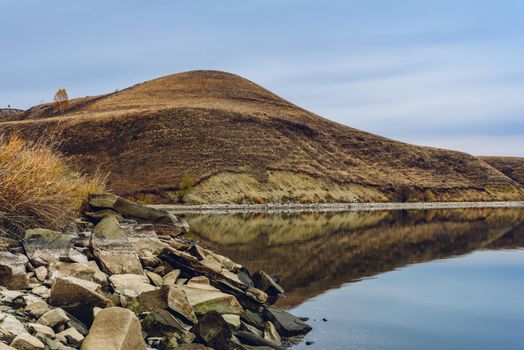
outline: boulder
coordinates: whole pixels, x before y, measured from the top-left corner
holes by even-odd
[[[266,308],[264,311],[264,315],[266,319],[272,322],[276,328],[279,334],[288,337],[299,335],[307,334],[312,328],[298,317],[296,317],[285,311],[272,308]]]
[[[123,295],[127,297],[133,298],[139,295],[144,292],[151,291],[157,289],[152,285],[150,284],[147,276],[143,274],[122,274],[118,275],[113,275],[109,277],[110,284],[116,292]]]
[[[63,261],[78,262],[87,262],[87,257],[74,249],[72,241],[76,238],[76,236],[41,228],[25,230],[24,240],[23,244],[28,258],[34,266],[38,266],[47,265],[53,262]]]
[[[176,217],[166,211],[144,206],[112,194],[91,194],[88,199],[89,206],[95,209],[111,209],[121,214],[123,217],[131,219],[137,219],[154,222],[167,223],[177,223],[178,221]]]
[[[81,345],[81,350],[146,350],[147,348],[142,335],[142,331],[140,323],[138,319],[132,311],[123,308],[111,307],[98,312],[89,333]]]
[[[18,350],[8,345],[1,342],[0,343],[0,350]],[[206,348],[204,347],[204,349],[208,349]]]
[[[117,220],[114,216],[110,216],[100,221],[95,227],[91,239],[91,246],[94,254],[105,272],[111,275],[116,274],[124,274],[128,273],[137,274],[143,274],[144,272],[137,254]]]
[[[91,320],[92,310],[95,307],[101,307],[103,308],[111,305],[111,301],[98,292],[100,292],[100,285],[89,281],[83,280],[73,277],[58,277],[53,284],[49,301],[51,305],[61,307],[82,320]]]
[[[197,339],[201,342],[217,350],[224,350],[228,349],[228,345],[231,341],[232,333],[228,325],[224,320],[221,315],[216,312],[212,311],[202,317],[197,325],[194,327],[193,332],[197,335]]]
[[[16,349],[21,350],[42,350],[46,347],[45,346],[39,339],[33,336],[28,333],[22,333],[18,335],[17,335],[10,345]]]
[[[0,251],[0,285],[8,288],[9,289],[23,289],[27,288],[29,283],[28,278],[26,274],[25,265],[27,264],[28,260],[24,255],[20,254],[13,254],[7,251]]]

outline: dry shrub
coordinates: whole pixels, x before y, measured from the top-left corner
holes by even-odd
[[[98,174],[89,177],[73,169],[66,158],[56,151],[56,145],[41,140],[37,142],[29,142],[16,137],[0,139],[0,229],[5,232],[13,234],[19,234],[28,227],[41,226],[52,229],[58,229],[69,223],[79,212],[86,200],[89,193],[98,193],[103,192],[106,178]]]

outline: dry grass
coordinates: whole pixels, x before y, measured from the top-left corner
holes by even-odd
[[[316,180],[307,184],[304,190],[282,195],[280,200],[327,201],[341,200],[372,201],[378,195],[390,201],[437,200],[507,200],[524,197],[524,188],[476,157],[463,153],[402,143],[335,123],[298,107],[250,81],[228,73],[208,71],[193,71],[156,79],[110,94],[71,100],[69,108],[59,115],[50,104],[36,106],[8,121],[0,122],[0,133],[16,133],[29,140],[50,134],[59,135],[65,141],[60,149],[86,171],[98,166],[110,173],[108,184],[117,194],[134,197],[145,194],[177,193],[183,174],[191,174],[196,184],[189,197],[195,199],[197,191],[216,202],[227,202],[230,197],[219,198],[221,194],[233,194],[232,201],[271,201],[272,195],[289,185],[284,177],[267,191],[264,176],[267,171],[292,173],[325,182],[329,190],[315,189]],[[224,183],[222,174],[254,175],[258,184],[229,182],[233,188],[209,187],[198,190],[206,180],[218,175],[217,185]],[[508,189],[497,193],[495,198],[486,186],[497,186]],[[337,193],[338,188],[350,188],[345,194]],[[243,187],[253,190],[236,195]],[[209,188],[218,192],[203,193]],[[361,187],[372,191],[360,191]]]
[[[18,234],[25,228],[38,225],[56,229],[65,225],[77,215],[89,193],[95,193],[103,191],[106,177],[99,175],[88,177],[74,170],[69,166],[67,158],[56,152],[54,147],[50,142],[41,141],[30,143],[15,136],[8,139],[0,140],[0,229],[11,234]]]

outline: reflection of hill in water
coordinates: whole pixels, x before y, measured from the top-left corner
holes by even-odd
[[[288,297],[279,302],[284,306],[295,306],[308,299],[345,283],[395,269],[411,263],[420,262],[468,253],[478,249],[491,249],[524,247],[524,209],[455,209],[451,210],[355,212],[335,213],[275,214],[200,215],[187,217],[194,235],[200,239],[204,245],[216,250],[247,266],[253,270],[262,269],[281,278]]]

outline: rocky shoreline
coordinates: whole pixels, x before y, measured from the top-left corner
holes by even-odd
[[[216,204],[194,205],[150,205],[149,207],[167,211],[174,214],[225,213],[260,213],[283,212],[322,212],[355,211],[390,210],[414,210],[437,209],[498,208],[509,208],[524,207],[524,201],[493,201],[491,202],[413,202],[399,203],[395,202],[385,203],[319,203],[315,204],[285,203],[249,204]]]
[[[39,228],[26,230],[23,238],[0,237],[0,349],[40,350],[157,349],[205,349],[228,350],[259,349],[284,349],[298,337],[309,332],[311,328],[304,320],[271,306],[284,292],[275,278],[262,271],[253,272],[225,257],[185,239],[183,235],[189,228],[183,220],[164,210],[142,206],[110,194],[90,196],[85,218],[77,220],[65,233]]]

